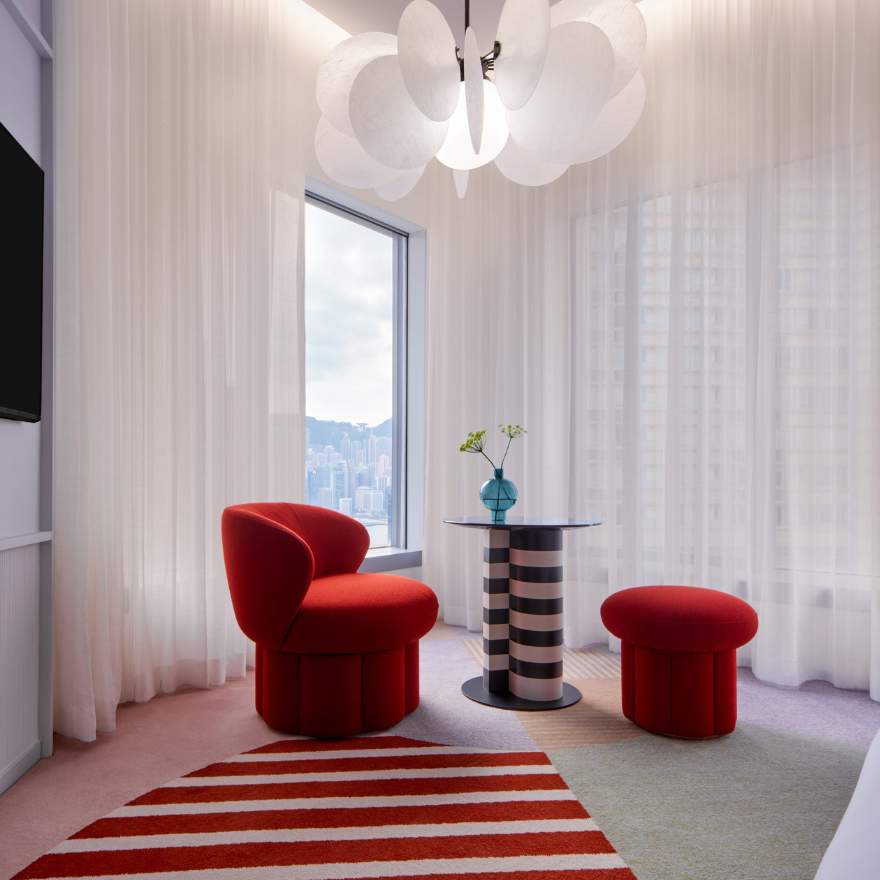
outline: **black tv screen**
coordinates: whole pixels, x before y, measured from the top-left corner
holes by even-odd
[[[43,266],[44,176],[41,169],[4,126],[0,125],[0,395],[0,418],[37,422],[41,415]]]

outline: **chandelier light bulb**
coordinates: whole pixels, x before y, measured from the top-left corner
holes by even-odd
[[[506,112],[494,84],[484,79],[483,84],[483,120],[480,153],[475,152],[471,138],[468,117],[468,107],[466,85],[461,83],[458,105],[450,121],[447,136],[436,157],[440,162],[450,168],[460,170],[472,170],[492,162],[502,151],[508,139],[509,131],[506,119]]]

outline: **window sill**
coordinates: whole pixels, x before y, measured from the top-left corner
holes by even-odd
[[[394,547],[385,547],[368,551],[367,556],[358,571],[365,573],[378,573],[418,567],[422,565],[422,555],[421,550],[410,550]]]

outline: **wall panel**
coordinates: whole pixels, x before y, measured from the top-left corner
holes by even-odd
[[[0,791],[5,789],[40,757],[40,746],[38,724],[39,696],[39,626],[40,546],[36,544],[0,552]]]

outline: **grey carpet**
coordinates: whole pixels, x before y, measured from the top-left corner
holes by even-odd
[[[811,880],[851,796],[869,741],[880,726],[880,705],[862,693],[839,690],[817,681],[796,689],[778,688],[758,682],[748,670],[739,670],[739,727],[730,737],[695,743],[649,735],[592,745],[548,750],[554,764],[640,880]],[[462,681],[479,673],[479,667],[460,639],[473,636],[459,629],[442,626],[422,644],[422,701],[419,709],[394,729],[394,733],[437,742],[503,749],[537,748],[515,713],[496,710],[470,702],[459,693]]]
[[[811,880],[851,796],[864,756],[864,748],[849,743],[809,737],[742,722],[731,736],[712,741],[690,742],[651,736],[608,745],[550,751],[550,758],[640,880]]]
[[[481,748],[534,751],[535,745],[513,712],[500,711],[469,701],[461,693],[461,682],[480,673],[480,669],[460,638],[438,639],[425,639],[421,645],[420,668],[420,707],[391,730],[394,734],[446,744],[475,746]]]

